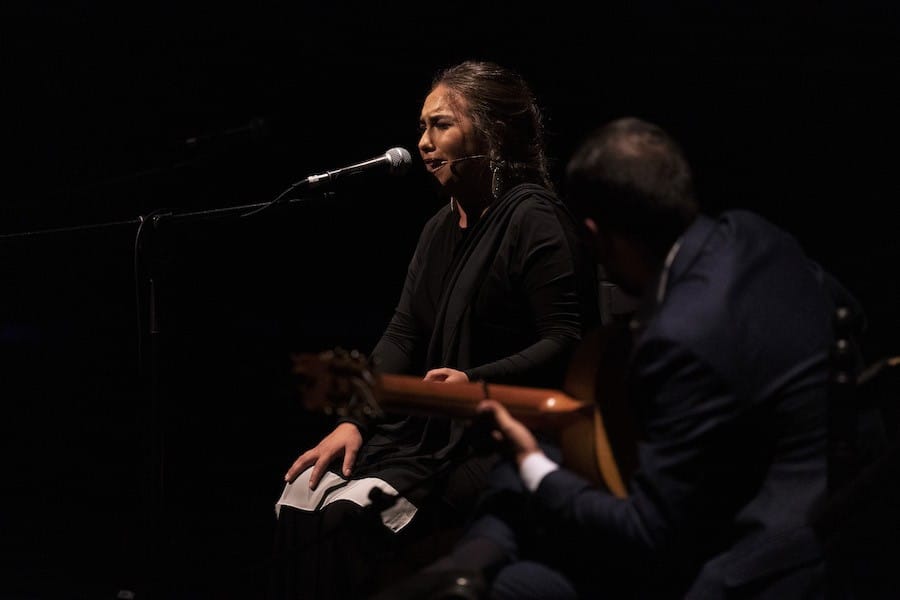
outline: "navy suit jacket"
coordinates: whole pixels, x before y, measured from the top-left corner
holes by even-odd
[[[661,298],[656,296],[640,310],[630,369],[630,398],[640,430],[638,472],[630,479],[627,499],[615,498],[564,468],[551,473],[541,482],[532,499],[557,520],[591,539],[586,553],[595,557],[599,590],[609,578],[624,574],[639,596],[716,598],[743,591],[749,596],[807,597],[816,594],[821,554],[806,520],[826,495],[827,393],[834,307],[831,280],[804,252],[791,236],[750,212],[730,211],[715,219],[701,216],[680,239],[680,247],[661,286]]]

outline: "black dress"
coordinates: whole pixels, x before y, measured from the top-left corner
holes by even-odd
[[[394,316],[371,355],[380,372],[423,375],[430,368],[449,367],[465,371],[470,380],[554,388],[561,387],[570,356],[584,332],[599,320],[595,271],[571,214],[557,197],[541,186],[523,183],[506,192],[468,231],[460,228],[455,210],[443,206],[423,227]],[[419,537],[435,523],[429,514],[440,513],[440,524],[463,523],[483,487],[494,456],[471,452],[466,424],[443,416],[392,415],[377,424],[355,421],[365,436],[350,481],[340,476],[340,461],[332,465],[333,472],[320,483],[320,493],[310,496],[303,476],[286,488],[279,505],[276,544],[276,597],[350,597],[372,588],[371,574],[384,567],[371,559],[392,554],[377,551]],[[367,494],[349,492],[350,488],[370,489],[375,481],[385,491],[401,495],[391,519],[364,510],[361,518],[346,516],[360,514]],[[361,522],[374,526],[369,533],[361,534]],[[302,558],[293,558],[302,546]],[[359,566],[361,573],[347,575]]]

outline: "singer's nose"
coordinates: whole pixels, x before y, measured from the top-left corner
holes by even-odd
[[[421,155],[422,155],[435,149],[431,141],[429,133],[427,128],[423,130],[417,145]]]

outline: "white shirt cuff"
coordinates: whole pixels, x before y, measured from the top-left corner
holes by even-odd
[[[526,487],[529,491],[534,492],[538,487],[543,478],[549,473],[558,469],[559,465],[550,459],[541,452],[531,452],[522,462],[520,466],[520,475]]]

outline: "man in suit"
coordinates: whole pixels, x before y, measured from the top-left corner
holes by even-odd
[[[825,499],[827,479],[827,406],[833,314],[838,303],[853,302],[840,285],[806,256],[794,237],[748,211],[727,211],[714,218],[701,213],[694,197],[691,170],[679,145],[659,127],[638,119],[623,117],[589,135],[567,165],[565,193],[587,228],[607,277],[641,301],[631,324],[633,339],[628,371],[629,401],[638,429],[638,468],[628,482],[627,497],[618,497],[561,467],[558,457],[547,455],[532,433],[498,403],[487,399],[480,408],[495,420],[496,435],[506,441],[513,459],[496,473],[494,490],[484,498],[482,514],[453,552],[428,570],[463,569],[483,575],[491,598],[637,597],[642,598],[816,598],[824,595],[822,551],[809,520]]]

